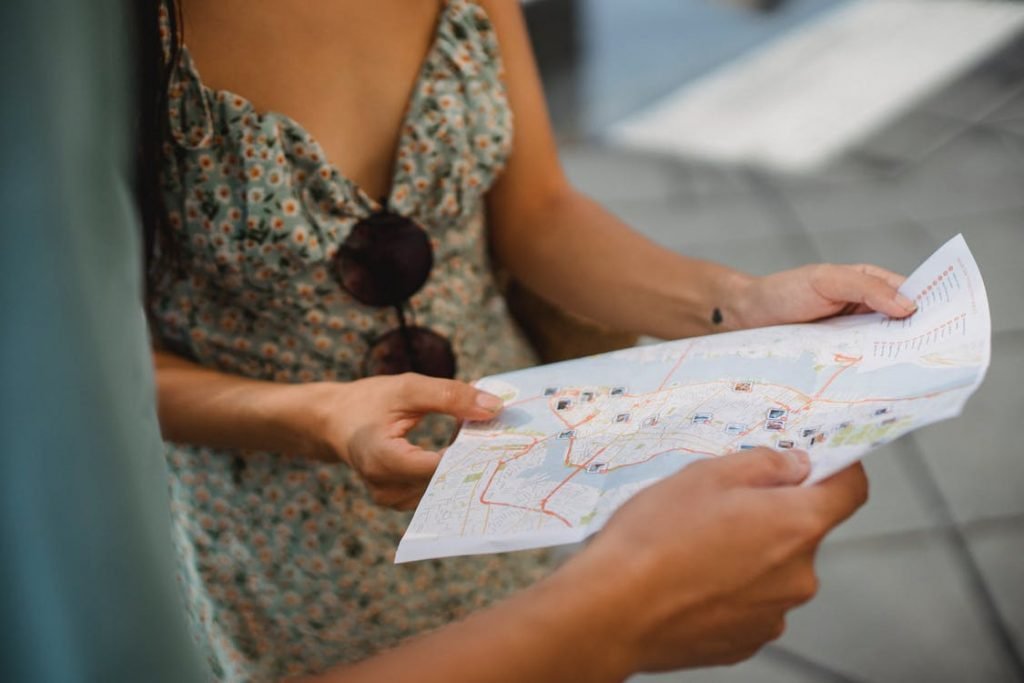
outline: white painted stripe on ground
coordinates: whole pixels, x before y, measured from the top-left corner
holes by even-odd
[[[967,0],[859,0],[819,19],[673,93],[654,106],[613,126],[607,133],[612,142],[631,147],[731,163],[741,163],[790,172],[808,172],[822,165],[985,57],[1024,28],[1024,4]]]

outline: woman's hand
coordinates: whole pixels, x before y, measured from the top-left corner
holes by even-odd
[[[744,281],[737,296],[736,322],[724,321],[730,327],[746,328],[812,321],[837,315],[876,311],[895,318],[907,317],[917,309],[914,303],[897,291],[905,277],[879,267],[865,264],[850,265],[815,264]]]
[[[417,504],[440,460],[440,453],[425,450],[410,443],[405,436],[429,413],[446,414],[462,420],[485,420],[493,418],[502,408],[501,399],[462,382],[408,373],[403,375],[374,377],[347,383],[325,383],[308,386],[313,395],[306,398],[307,406],[312,406],[314,440],[318,445],[316,455],[324,459],[340,459],[359,473],[377,504],[398,509],[412,509]]]

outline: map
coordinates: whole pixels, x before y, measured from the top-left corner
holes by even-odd
[[[987,298],[980,272],[961,235],[945,244],[909,277],[900,290],[919,305],[915,314],[901,321],[874,314],[839,317],[816,323],[760,328],[651,345],[484,378],[476,386],[503,397],[506,407],[493,421],[468,423],[445,453],[398,548],[395,562],[533,548],[577,542],[597,531],[621,504],[645,487],[695,461],[757,446],[804,449],[811,455],[812,473],[806,483],[818,482],[862,457],[866,452],[923,425],[956,416],[982,380],[990,360],[991,327]]]

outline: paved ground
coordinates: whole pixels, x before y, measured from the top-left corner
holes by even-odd
[[[950,236],[963,232],[979,263],[989,291],[994,326],[993,361],[989,376],[961,418],[921,430],[869,456],[866,464],[872,479],[872,502],[827,542],[820,555],[821,592],[816,601],[794,613],[786,636],[754,659],[737,667],[642,678],[646,681],[803,683],[812,681],[979,682],[1024,681],[1024,438],[1016,433],[1024,419],[1024,37],[817,176],[797,180],[735,169],[620,152],[584,141],[564,146],[564,160],[575,183],[647,234],[672,248],[761,274],[813,261],[872,262],[907,273]]]

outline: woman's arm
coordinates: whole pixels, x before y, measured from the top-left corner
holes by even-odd
[[[412,445],[404,436],[428,413],[441,413],[468,420],[490,420],[501,408],[501,399],[462,382],[410,374],[362,379],[351,382],[324,382],[292,384],[253,380],[208,369],[166,351],[154,350],[159,420],[165,440],[230,449],[269,451],[295,456],[345,462],[359,473],[377,504],[404,509],[415,507],[441,456]]]
[[[506,82],[517,128],[513,152],[504,173],[487,196],[493,247],[500,262],[527,287],[564,308],[616,328],[670,339],[738,328],[817,319],[852,309],[848,304],[902,318],[913,310],[910,303],[899,298],[896,289],[903,278],[872,266],[811,266],[757,279],[717,264],[682,256],[656,245],[570,186],[562,170],[518,1],[510,0],[483,1],[499,36],[506,73]],[[722,322],[716,326],[711,319],[718,308]]]
[[[312,385],[290,384],[254,380],[209,369],[166,351],[154,350],[160,427],[164,438],[170,441],[224,448],[271,451],[311,458],[330,459],[331,455],[319,436],[321,431],[316,423],[316,409],[308,404],[314,392]]]

